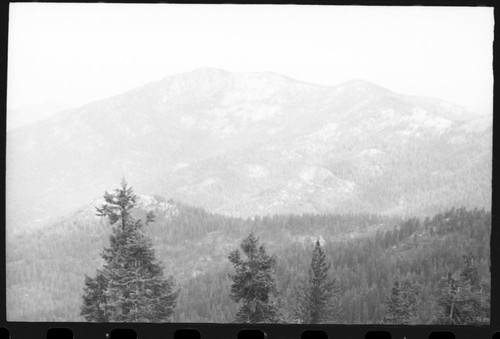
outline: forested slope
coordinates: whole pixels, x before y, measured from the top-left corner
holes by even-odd
[[[277,255],[275,276],[280,294],[278,301],[285,321],[293,321],[296,290],[301,279],[306,276],[315,241],[319,239],[332,266],[331,270],[340,282],[339,304],[342,310],[336,321],[343,323],[377,323],[382,321],[386,312],[385,302],[395,277],[407,277],[419,285],[419,323],[435,322],[440,280],[448,274],[461,271],[464,264],[463,255],[469,252],[475,259],[475,264],[486,287],[489,288],[489,239],[491,227],[491,214],[482,210],[453,209],[423,220],[371,215],[281,215],[243,219],[218,215],[158,197],[143,197],[142,210],[137,211],[138,216],[146,210],[154,210],[157,216],[156,222],[149,225],[147,231],[153,240],[157,256],[163,263],[166,275],[173,274],[179,290],[178,305],[174,312],[173,321],[205,322],[231,322],[239,306],[229,298],[231,265],[226,257],[250,231],[254,232],[269,253]],[[93,208],[88,206],[41,231],[30,231],[8,238],[14,249],[7,254],[7,307],[9,320],[40,321],[83,321],[79,314],[85,273],[91,277],[102,264],[100,253],[107,244],[111,227],[95,216]]]

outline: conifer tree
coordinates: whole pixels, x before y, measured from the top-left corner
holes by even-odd
[[[273,269],[275,265],[275,258],[267,254],[263,245],[259,245],[259,240],[251,232],[248,237],[241,242],[240,247],[246,259],[242,259],[239,249],[230,253],[229,260],[234,266],[236,273],[230,276],[233,282],[231,286],[231,299],[238,303],[242,303],[239,310],[236,315],[235,321],[241,323],[275,323],[280,321],[280,313],[272,297],[277,294],[276,285],[273,275]]]
[[[480,282],[477,268],[474,264],[473,257],[469,254],[464,255],[465,264],[461,271],[454,273],[456,274],[448,273],[447,277],[442,279],[439,285],[437,301],[439,309],[437,322],[441,324],[452,325],[465,325],[482,324],[486,322],[489,317],[488,313],[489,309],[489,291],[486,285]]]
[[[461,279],[464,281],[469,283],[473,288],[479,287],[479,275],[477,267],[474,264],[474,258],[470,253],[466,253],[463,258],[465,262],[464,268],[462,270],[460,274]]]
[[[94,278],[85,277],[85,284],[81,314],[87,321],[108,322],[165,322],[169,321],[176,303],[176,294],[173,290],[174,284],[172,277],[165,279],[161,265],[156,259],[151,240],[144,234],[144,225],[153,221],[154,216],[151,212],[147,214],[145,224],[140,220],[136,220],[132,215],[132,211],[136,205],[136,195],[123,179],[121,186],[112,193],[106,192],[104,196],[105,204],[96,208],[98,216],[107,217],[113,228],[110,238],[110,247],[104,249],[102,256],[105,261],[103,269],[98,271]]]
[[[81,313],[88,321],[105,322],[109,321],[106,311],[107,305],[107,298],[105,294],[108,284],[108,280],[101,270],[97,270],[96,277],[92,278],[85,276],[84,302],[81,308]]]
[[[420,301],[418,294],[418,290],[415,284],[408,278],[402,279],[396,278],[393,283],[390,294],[386,300],[386,308],[387,306],[386,314],[383,320],[383,323],[390,324],[398,324],[402,325],[413,324],[418,318],[418,305]]]
[[[446,278],[442,278],[439,284],[439,293],[437,301],[437,305],[439,306],[438,323],[448,325],[454,325],[467,324],[470,320],[467,314],[472,310],[471,307],[475,309],[475,303],[470,294],[471,291],[470,284],[464,283],[464,281],[450,273],[449,272]]]
[[[484,279],[480,279],[480,276],[478,268],[475,263],[474,256],[470,253],[466,253],[463,258],[465,262],[465,265],[460,273],[460,277],[464,282],[470,286],[472,296],[476,301],[477,308],[474,310],[473,321],[474,324],[488,324],[490,315],[489,313],[490,307],[490,281]]]
[[[313,253],[311,264],[309,270],[309,277],[308,281],[303,281],[299,289],[297,297],[297,306],[295,310],[295,315],[299,323],[307,323],[314,324],[333,321],[333,318],[339,307],[335,304],[335,300],[339,292],[338,282],[329,276],[329,271],[331,264],[326,262],[326,257],[321,247],[319,240],[317,240]]]

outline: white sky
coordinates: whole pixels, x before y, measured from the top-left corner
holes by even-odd
[[[492,114],[493,78],[492,63],[493,9],[482,7],[373,7],[351,6],[245,5],[98,4],[15,3],[10,5],[9,63],[8,74],[8,107],[28,106],[53,101],[76,106],[123,92],[135,87],[170,75],[208,66],[234,71],[271,71],[303,81],[334,86],[353,77],[371,81],[401,93],[434,96],[462,105],[480,114]]]

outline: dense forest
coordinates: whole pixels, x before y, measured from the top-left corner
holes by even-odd
[[[431,218],[401,220],[370,215],[352,215],[348,216],[330,215],[278,216],[248,220],[248,228],[259,234],[263,243],[277,256],[276,273],[279,295],[278,301],[286,321],[294,321],[295,297],[299,283],[306,276],[316,238],[306,234],[314,234],[323,240],[325,253],[331,263],[331,270],[340,282],[340,290],[337,301],[341,309],[335,321],[339,323],[382,323],[386,312],[386,302],[394,280],[408,277],[419,286],[418,318],[414,319],[414,323],[434,323],[438,321],[439,311],[440,281],[449,274],[459,274],[465,267],[465,254],[475,258],[475,264],[484,285],[484,293],[489,296],[489,240],[491,220],[490,213],[480,210],[452,209]],[[211,321],[230,322],[237,309],[237,305],[228,308],[231,303],[228,293],[230,282],[228,276],[233,270],[229,264],[222,270],[216,271],[210,270],[204,274],[190,279],[183,293],[174,319],[178,321]],[[298,239],[303,241],[288,242],[287,238]]]
[[[338,288],[332,301],[337,311],[329,321],[337,323],[488,323],[490,282],[489,257],[491,213],[483,210],[454,208],[424,219],[383,216],[366,214],[280,215],[242,219],[213,214],[201,209],[154,197],[148,208],[156,215],[155,221],[147,225],[145,231],[152,240],[153,246],[166,274],[175,277],[177,302],[170,321],[177,322],[233,322],[240,306],[231,297],[231,286],[235,268],[229,259],[230,253],[237,249],[243,239],[251,232],[274,259],[272,276],[276,284],[275,303],[282,322],[295,322],[302,282],[307,280],[315,246],[320,245],[329,269],[329,276],[337,282]],[[100,253],[109,243],[111,229],[106,220],[96,217],[94,208],[87,207],[41,230],[16,234],[7,239],[11,249],[7,253],[7,300],[8,320],[41,321],[86,321],[79,315],[85,275],[91,276],[104,263]],[[475,301],[461,306],[466,317],[448,317],[450,302],[460,306],[465,297]],[[411,305],[412,313],[402,320],[390,316],[406,305]],[[469,292],[465,296],[457,295],[456,290]],[[137,209],[137,215],[145,215],[145,210]]]

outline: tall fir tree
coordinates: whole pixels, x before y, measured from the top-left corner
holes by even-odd
[[[151,240],[144,234],[144,226],[154,220],[154,216],[150,211],[146,217],[146,222],[134,218],[132,212],[136,205],[136,195],[123,179],[121,186],[112,193],[106,192],[104,196],[105,204],[96,208],[98,216],[107,217],[113,228],[110,238],[110,247],[104,249],[102,256],[105,261],[103,269],[99,270],[94,278],[86,276],[81,314],[87,321],[106,322],[168,322],[175,307],[177,294],[174,290],[174,282],[172,277],[165,279],[162,267],[156,259]]]
[[[315,324],[333,321],[339,308],[336,300],[339,293],[339,286],[337,280],[329,276],[329,272],[331,264],[327,262],[326,257],[321,247],[319,240],[317,240],[315,246],[309,270],[309,277],[308,281],[303,281],[300,286],[297,296],[297,305],[295,311],[296,320],[301,323]]]
[[[401,279],[397,277],[394,281],[389,295],[386,300],[386,314],[383,320],[383,323],[405,325],[412,324],[418,321],[418,307],[420,300],[418,292],[418,288],[414,282],[409,278]]]
[[[233,282],[231,286],[231,299],[238,303],[242,303],[239,310],[236,315],[235,322],[244,323],[275,323],[280,321],[280,313],[272,297],[277,294],[276,284],[273,275],[274,266],[276,261],[274,257],[267,254],[263,245],[259,245],[259,239],[255,237],[252,232],[241,242],[240,247],[247,259],[242,259],[239,249],[231,252],[228,258],[234,266],[236,273],[230,276]]]

